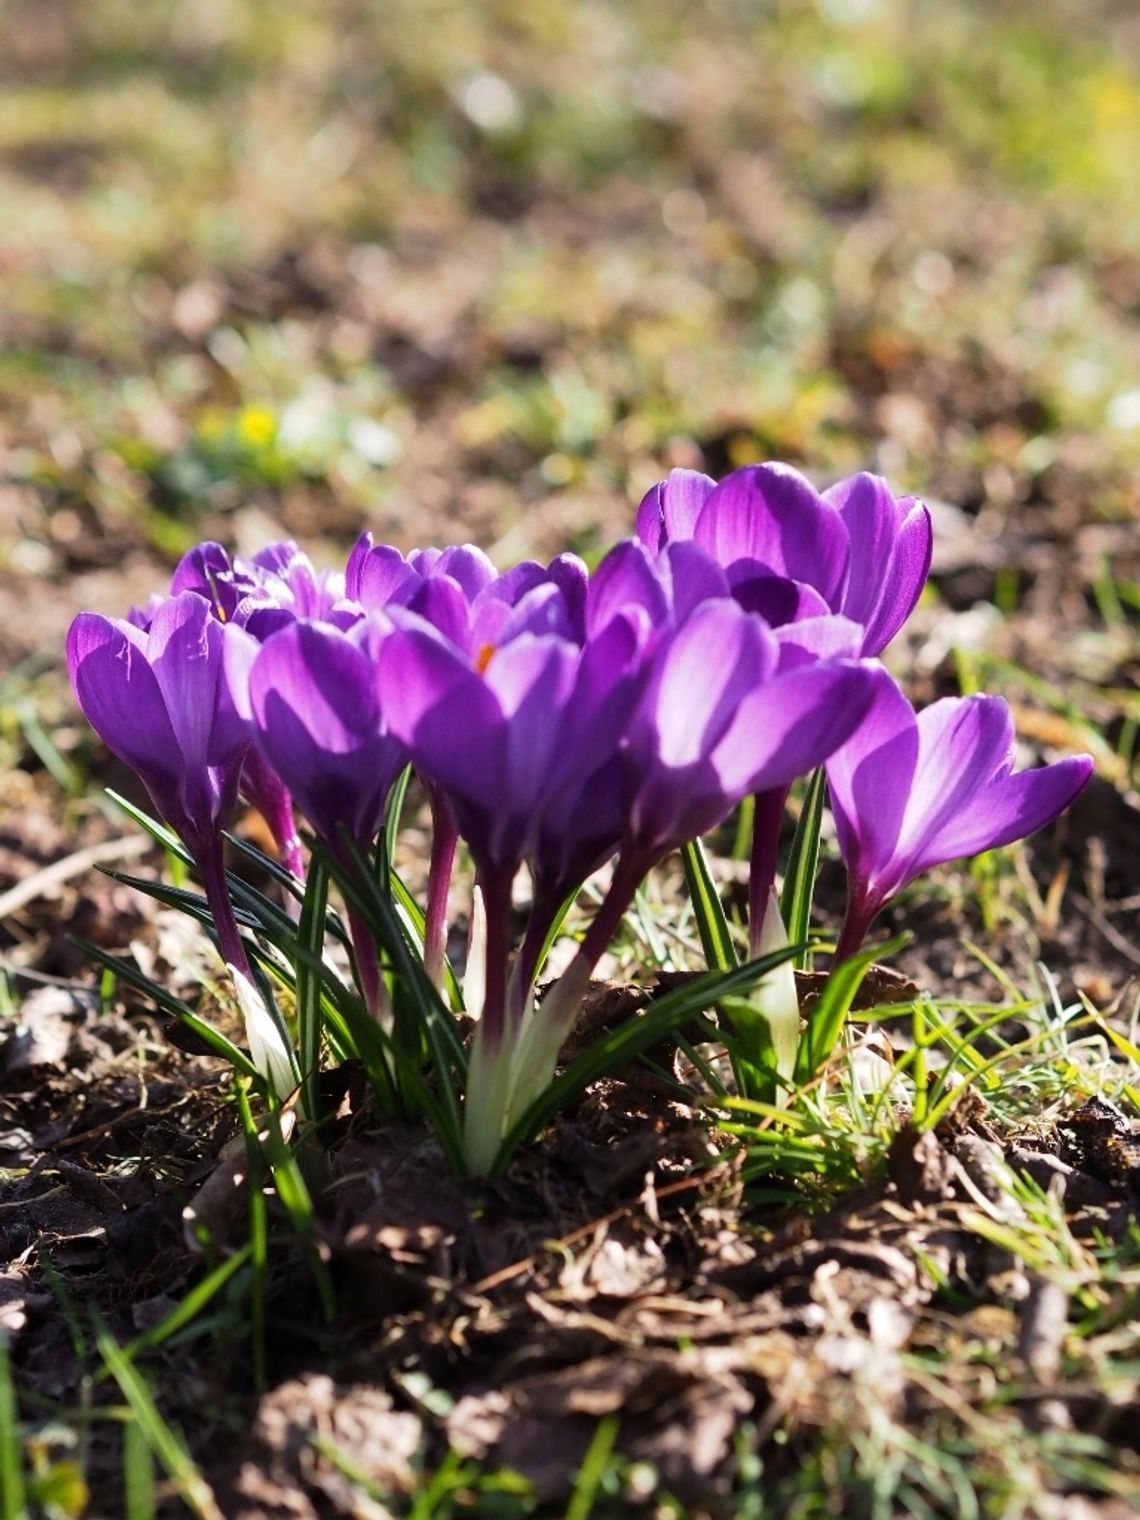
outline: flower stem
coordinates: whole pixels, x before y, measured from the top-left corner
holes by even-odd
[[[349,903],[346,907],[358,983],[366,1008],[373,1019],[385,1029],[390,1026],[392,1014],[390,1001],[381,971],[375,943],[370,929],[364,917]]]
[[[424,969],[436,987],[443,985],[446,950],[448,896],[458,839],[458,834],[442,799],[433,789],[431,795],[432,840],[424,928]]]
[[[623,917],[653,861],[640,853],[634,856],[619,855],[609,888],[590,925],[571,966],[583,964],[589,976],[617,932]]]
[[[196,839],[191,849],[210,910],[222,958],[249,980],[253,977],[234,912],[227,885],[221,836],[215,831]]]
[[[860,901],[849,891],[846,912],[832,962],[833,969],[841,964],[859,951],[878,909]]]
[[[756,794],[754,801],[754,815],[750,862],[749,899],[749,937],[750,953],[753,958],[761,954],[761,940],[771,892],[776,878],[779,838],[789,787],[779,787]]]
[[[509,1016],[512,1020],[521,1021],[529,1004],[539,967],[539,958],[553,922],[562,905],[562,900],[551,900],[538,896],[533,903],[522,942],[519,948],[512,971],[508,991]]]
[[[273,838],[281,863],[301,883],[305,878],[305,864],[289,791],[257,750],[251,748],[245,760],[241,776],[241,789],[248,802],[261,813]]]
[[[469,1054],[463,1125],[463,1147],[466,1164],[472,1175],[489,1175],[498,1154],[507,1119],[517,1023],[512,1015],[508,1038],[507,967],[510,943],[511,873],[500,873],[479,878],[476,890],[482,901],[485,925],[482,1008]]]
[[[483,1046],[490,1058],[496,1056],[508,1031],[507,991],[510,942],[511,876],[500,874],[495,876],[484,876],[480,882],[486,917],[484,996],[480,1025]]]

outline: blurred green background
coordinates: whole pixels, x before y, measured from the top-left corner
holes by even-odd
[[[502,555],[591,548],[627,530],[638,495],[671,462],[720,470],[766,456],[797,461],[822,481],[863,466],[966,511],[984,542],[1007,542],[1015,561],[1037,536],[1062,545],[1093,524],[1127,591],[1140,439],[1140,11],[1131,3],[856,0],[579,3],[427,0],[8,0],[0,15],[0,593],[25,581],[127,575],[133,595],[159,582],[154,568],[206,534],[251,547],[279,530],[340,547],[364,524],[402,544],[473,536]],[[81,579],[81,597],[120,610],[113,579]]]

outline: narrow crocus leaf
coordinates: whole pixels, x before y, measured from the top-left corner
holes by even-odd
[[[296,1065],[284,1039],[279,1022],[268,1009],[263,996],[244,971],[231,963],[228,967],[243,1017],[252,1060],[259,1071],[266,1075],[278,1098],[286,1098],[297,1086],[298,1076]]]
[[[303,1106],[310,1123],[317,1124],[321,1118],[319,1076],[323,1026],[321,996],[323,976],[322,958],[328,891],[328,876],[323,864],[318,858],[311,866],[297,930],[298,940],[309,951],[306,957],[297,961],[295,973],[296,1011]]]
[[[807,941],[810,928],[812,905],[819,858],[823,810],[826,788],[826,772],[820,766],[813,774],[806,789],[784,876],[784,884],[780,902],[781,915],[787,926],[789,938],[798,942]],[[795,969],[805,969],[810,951],[794,961]]]
[[[794,952],[789,952],[789,958],[783,960],[758,981],[748,1000],[757,1015],[766,1022],[776,1072],[782,1082],[773,1098],[778,1104],[785,1099],[795,1067],[800,1035],[800,1009],[793,967]],[[771,888],[762,922],[756,954],[761,957],[789,951],[790,940],[781,914],[775,890]]]
[[[812,1080],[821,1071],[840,1040],[856,996],[867,972],[872,964],[897,952],[909,942],[910,936],[902,933],[880,947],[872,948],[851,955],[833,968],[818,1000],[808,1016],[805,1032],[798,1049],[794,1072],[795,1082],[800,1086]]]
[[[595,1041],[560,1074],[537,1091],[528,1106],[518,1112],[504,1136],[493,1168],[500,1172],[520,1144],[537,1134],[556,1112],[592,1082],[632,1060],[677,1027],[719,1003],[721,999],[745,993],[759,978],[803,947],[794,946],[727,971],[706,973],[672,992],[654,999],[647,1010]],[[584,984],[576,980],[564,1002],[568,1008]],[[554,1010],[562,1017],[565,1008]]]
[[[701,841],[697,839],[685,844],[681,853],[690,898],[708,970],[730,970],[739,963],[729,924]]]

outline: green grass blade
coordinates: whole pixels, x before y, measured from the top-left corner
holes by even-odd
[[[316,1212],[311,1193],[297,1158],[286,1142],[281,1127],[279,1114],[270,1110],[263,1115],[261,1133],[252,1128],[252,1120],[247,1124],[248,1107],[242,1110],[243,1127],[249,1144],[252,1129],[254,1139],[262,1148],[268,1160],[276,1192],[289,1217],[295,1234],[306,1244],[308,1264],[319,1296],[326,1321],[331,1323],[335,1315],[335,1298],[331,1279],[326,1265],[315,1245]]]
[[[682,855],[687,885],[708,970],[720,971],[732,969],[740,963],[721,900],[711,873],[706,853],[701,840],[696,839],[683,846]]]
[[[813,773],[808,784],[787,864],[780,904],[781,913],[790,941],[808,941],[815,884],[818,868],[821,829],[827,777],[822,766]],[[793,965],[796,970],[806,969],[811,953],[809,947],[794,958]]]
[[[11,1370],[7,1332],[0,1332],[0,1517],[4,1520],[24,1520],[27,1514],[23,1467],[23,1451],[19,1433],[18,1410]]]
[[[251,1112],[247,1087],[240,1083],[235,1086],[249,1172],[249,1202],[250,1238],[248,1246],[251,1271],[250,1322],[254,1386],[260,1393],[267,1385],[266,1340],[266,1319],[268,1260],[268,1209],[263,1185],[264,1163],[256,1126]]]
[[[250,1260],[251,1246],[246,1243],[186,1294],[162,1319],[122,1347],[123,1355],[133,1362],[140,1355],[161,1345],[197,1318],[222,1289]]]
[[[616,1413],[604,1417],[599,1421],[582,1461],[565,1514],[565,1520],[589,1520],[618,1435],[620,1421]]]
[[[495,1170],[500,1172],[516,1149],[541,1130],[554,1114],[591,1083],[630,1061],[680,1025],[696,1017],[725,997],[746,992],[758,979],[790,958],[801,946],[790,945],[785,949],[743,964],[729,971],[708,972],[654,1001],[646,1009],[596,1041],[573,1062],[528,1106],[504,1138],[496,1162]]]
[[[70,941],[97,963],[112,972],[121,981],[141,992],[167,1013],[182,1023],[219,1056],[230,1063],[242,1074],[259,1083],[263,1080],[249,1057],[222,1033],[197,1015],[189,1005],[175,997],[127,961],[78,936],[71,936]]]
[[[143,1440],[171,1479],[181,1499],[199,1520],[225,1520],[212,1491],[191,1457],[182,1439],[164,1420],[145,1381],[104,1326],[98,1325],[96,1331],[97,1346],[105,1364],[131,1410]]]
[[[566,918],[577,898],[579,889],[575,888],[567,896],[560,906],[553,919],[545,937],[535,964],[534,976],[537,981],[553,947],[561,932]]]
[[[129,1421],[124,1428],[122,1459],[125,1520],[154,1520],[157,1513],[153,1454],[136,1421]]]
[[[319,1079],[323,1024],[322,1012],[323,950],[328,888],[328,874],[322,862],[315,858],[310,864],[307,884],[297,931],[297,943],[309,953],[296,963],[295,978],[296,1011],[301,1079],[301,1101],[305,1115],[314,1125],[320,1121]]]
[[[900,934],[884,945],[865,949],[832,970],[817,1003],[808,1016],[806,1030],[800,1044],[795,1071],[795,1083],[802,1084],[814,1078],[827,1062],[842,1034],[855,997],[870,966],[878,960],[895,953],[909,942],[909,934]]]

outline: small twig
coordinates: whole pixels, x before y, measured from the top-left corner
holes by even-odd
[[[0,919],[16,913],[52,889],[102,863],[129,860],[142,856],[152,848],[153,842],[149,836],[132,834],[91,845],[75,852],[18,881],[0,896]]]
[[[188,1099],[184,1096],[160,1108],[148,1108],[141,1105],[119,1113],[109,1120],[78,1132],[56,1142],[50,1149],[52,1153],[76,1147],[106,1135],[137,1120],[144,1114],[148,1120],[162,1118],[177,1112],[186,1106]]]
[[[1078,893],[1072,893],[1072,900],[1077,908],[1112,947],[1134,964],[1140,964],[1140,954],[1135,945],[1115,928],[1089,899]]]
[[[546,1243],[546,1254],[571,1246],[595,1233],[598,1229],[610,1225],[644,1205],[645,1191],[638,1198],[621,1205],[603,1216],[577,1228],[561,1238]],[[486,1292],[532,1269],[539,1261],[539,1254],[535,1253],[496,1272],[474,1284],[470,1290],[473,1294]],[[679,1179],[655,1190],[657,1200],[695,1188],[729,1168],[714,1168],[709,1171]]]

